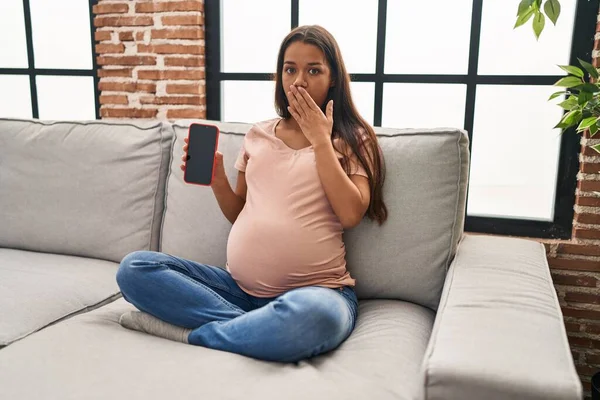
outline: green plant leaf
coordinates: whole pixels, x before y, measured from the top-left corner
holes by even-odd
[[[600,144],[596,144],[598,145],[589,146],[597,152],[600,153]]]
[[[559,0],[547,0],[544,5],[544,10],[549,19],[551,20],[554,25],[556,25],[556,23],[561,11],[561,7],[559,2],[557,1]]]
[[[555,128],[561,128],[565,129],[570,127],[576,124],[580,121],[582,114],[583,113],[579,110],[573,110],[565,114],[559,123]]]
[[[578,58],[578,60],[582,66],[593,78],[598,79],[600,76],[597,69],[591,64]]]
[[[582,91],[577,95],[578,99],[578,103],[579,105],[583,105],[593,99],[593,94],[589,92],[583,91]]]
[[[584,83],[584,84],[574,87],[574,88],[583,92],[594,93],[595,93],[600,91],[600,89],[597,85],[589,83]]]
[[[537,10],[534,17],[533,24],[533,28],[535,35],[538,40],[544,28],[545,24],[545,17],[543,13],[538,10]]]
[[[590,137],[592,137],[598,132],[599,128],[597,124],[594,124],[589,128],[590,132]]]
[[[533,16],[534,12],[533,8],[529,8],[525,13],[518,17],[514,27],[513,29],[518,27],[524,24]]]
[[[534,0],[522,0],[519,5],[518,8],[517,16],[519,16],[523,15],[528,8],[533,4]]]
[[[558,97],[563,94],[567,94],[569,92],[563,91],[553,93],[549,98],[548,101],[550,101]]]
[[[562,78],[554,84],[556,86],[569,88],[582,85],[583,81],[582,79],[572,76],[568,76],[563,78]]]
[[[532,4],[534,4],[534,8],[535,8],[539,10],[541,8],[542,0],[534,0],[536,1]]]
[[[574,108],[579,106],[578,102],[577,97],[571,95],[568,99],[558,104],[560,107],[566,110],[573,110]]]
[[[580,68],[573,66],[568,66],[570,65],[564,66],[559,65],[560,68],[568,73],[581,78],[584,78],[584,72]]]
[[[577,132],[580,132],[585,130],[591,127],[592,125],[595,126],[598,120],[598,117],[589,117],[584,119],[583,119],[577,128]]]

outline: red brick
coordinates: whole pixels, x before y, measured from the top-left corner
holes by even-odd
[[[158,96],[154,97],[144,97],[140,99],[142,104],[159,104],[188,105],[200,105],[200,96]]]
[[[137,3],[135,9],[136,13],[151,13],[158,12],[181,11],[203,11],[203,6],[202,2],[198,1],[167,1],[163,2],[156,2]]]
[[[165,66],[177,66],[196,67],[200,67],[205,66],[204,57],[200,56],[194,56],[190,57],[165,57],[164,62]]]
[[[100,98],[100,104],[128,104],[128,97],[125,95],[101,95]]]
[[[562,310],[563,315],[567,317],[598,320],[600,319],[600,311],[583,309],[578,309],[563,307]]]
[[[600,153],[599,153],[591,147],[589,146],[582,146],[581,153],[582,154],[587,156],[596,157],[600,156]],[[597,138],[598,137],[598,133],[597,135],[593,138]]]
[[[592,65],[597,68],[600,68],[600,57],[599,57],[592,59]]]
[[[572,275],[562,274],[556,271],[552,271],[552,279],[555,284],[564,285],[575,286],[592,287],[596,287],[597,278],[593,277],[581,275]]]
[[[121,31],[123,32],[119,32],[118,36],[120,41],[132,41],[134,40],[133,33],[135,32],[131,31]]]
[[[161,19],[163,26],[180,26],[193,25],[197,26],[200,25],[204,25],[204,20],[203,16],[199,15],[181,15],[177,16],[163,16]]]
[[[97,27],[112,26],[116,27],[135,26],[152,26],[154,23],[152,17],[148,16],[140,16],[130,17],[121,16],[117,17],[96,17],[94,20],[94,25]]]
[[[141,41],[144,40],[144,32],[136,32],[136,33],[135,37],[137,41]]]
[[[594,50],[600,50],[600,40],[598,39],[596,39],[594,43]]]
[[[593,229],[581,228],[574,227],[574,238],[579,239],[600,239],[600,226],[598,230]]]
[[[103,77],[131,77],[133,69],[132,68],[128,68],[108,69],[103,68],[98,70],[98,77],[102,78]]]
[[[576,368],[579,375],[588,376],[593,376],[597,371],[598,373],[598,368],[585,365],[576,365]]]
[[[156,29],[151,31],[151,35],[152,39],[200,39],[204,38],[204,31],[200,27],[196,28],[190,28],[168,29]]]
[[[577,323],[569,322],[565,322],[565,329],[569,332],[580,332],[581,330],[581,325]]]
[[[591,390],[591,382],[587,381],[582,381],[582,385],[585,391],[590,392]],[[590,397],[586,397],[585,400],[587,400],[591,399]]]
[[[167,119],[190,118],[197,118],[202,119],[206,118],[205,110],[198,108],[193,108],[189,109],[171,109],[167,110]]]
[[[582,180],[578,181],[578,189],[584,192],[600,191],[600,180]]]
[[[129,8],[128,3],[101,3],[93,6],[93,13],[96,14],[122,13],[128,12]]]
[[[109,53],[123,53],[125,50],[125,46],[122,44],[104,44],[100,43],[102,44],[96,44],[96,53],[100,54]]]
[[[594,163],[584,162],[580,164],[580,171],[584,173],[595,174],[600,173],[600,163]]]
[[[576,201],[574,202],[578,205],[583,206],[600,207],[600,197],[577,196],[576,196]]]
[[[156,84],[147,83],[129,82],[99,82],[99,90],[104,91],[112,91],[135,92],[149,92],[151,93],[156,91]]]
[[[576,213],[575,216],[575,221],[580,223],[589,224],[600,224],[600,214],[582,213]]]
[[[167,84],[166,89],[166,94],[192,94],[199,95],[204,94],[205,90],[204,89],[204,85],[196,84]]]
[[[587,338],[568,336],[568,340],[571,346],[586,348],[591,348],[592,346],[592,340]]]
[[[138,53],[170,54],[204,54],[204,47],[200,45],[191,45],[169,44],[156,44],[152,45],[138,44],[137,47]]]
[[[576,259],[554,258],[549,258],[548,261],[552,268],[567,270],[588,271],[600,272],[600,261],[596,261]]]
[[[102,117],[109,118],[155,118],[158,112],[158,109],[149,109],[127,108],[106,108],[102,107],[100,111]]]
[[[596,256],[600,256],[600,246],[596,245],[582,244],[577,244],[574,243],[570,244],[559,244],[558,249],[558,254],[572,254],[579,255]],[[586,215],[594,215],[592,214],[583,214]]]
[[[586,333],[595,334],[600,334],[600,324],[593,324],[587,323],[584,329],[584,330]]]
[[[582,303],[593,304],[600,304],[600,295],[596,294],[584,293],[569,292],[565,294],[565,301],[568,302]]]
[[[104,41],[111,40],[111,31],[105,30],[101,30],[103,31],[96,30],[95,33],[95,40],[98,41]]]
[[[138,71],[138,79],[157,80],[200,80],[205,78],[205,72],[200,70],[186,69],[188,70],[144,70]]]
[[[156,57],[152,56],[137,56],[132,55],[128,56],[98,56],[97,61],[98,65],[157,65]]]

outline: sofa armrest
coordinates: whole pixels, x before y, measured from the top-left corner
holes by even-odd
[[[432,333],[423,362],[424,398],[428,400],[441,399],[470,399],[503,400],[507,399],[582,400],[582,387],[574,366],[556,293],[551,278],[543,245],[533,241],[514,238],[466,235],[463,239],[448,272]]]

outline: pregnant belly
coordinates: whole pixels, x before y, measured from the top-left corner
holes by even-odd
[[[228,270],[241,287],[256,295],[266,296],[275,292],[281,292],[296,287],[343,275],[345,271],[345,251],[340,230],[333,224],[320,223],[301,226],[296,221],[271,218],[265,220],[247,219],[241,213],[230,232],[227,248]]]

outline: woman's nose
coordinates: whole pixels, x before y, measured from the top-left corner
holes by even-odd
[[[294,86],[306,87],[306,80],[305,80],[303,75],[299,73],[294,82]]]

